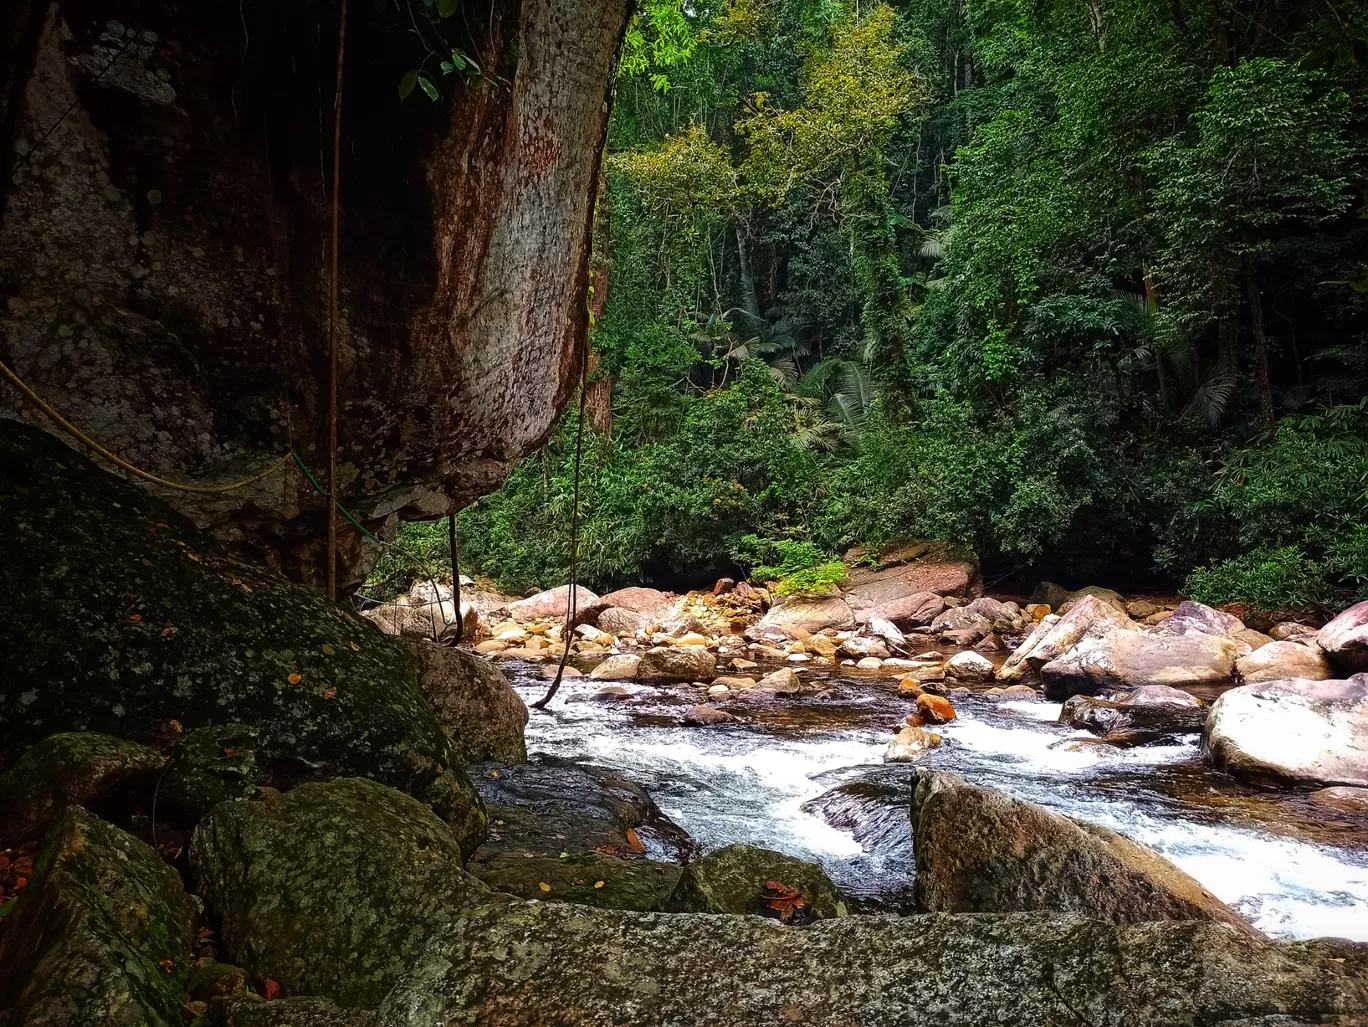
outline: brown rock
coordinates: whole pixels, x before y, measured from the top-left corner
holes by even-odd
[[[428,639],[405,639],[417,662],[419,687],[463,762],[469,763],[493,760],[516,764],[526,760],[524,729],[528,719],[527,708],[504,674],[490,663],[462,650],[436,644]]]
[[[1016,681],[1030,674],[1038,673],[1041,667],[1068,652],[1086,638],[1099,636],[1114,630],[1140,630],[1129,618],[1098,597],[1089,595],[1079,599],[1064,616],[1048,617],[1037,625],[1030,634],[997,672],[999,681]]]
[[[1368,600],[1349,608],[1321,628],[1317,636],[1317,643],[1338,672],[1347,675],[1368,671]]]
[[[925,591],[884,602],[870,608],[862,614],[868,618],[878,618],[888,621],[903,631],[929,624],[947,607],[944,598],[936,592]]]
[[[637,678],[644,682],[675,682],[710,681],[714,675],[716,664],[716,657],[702,646],[656,646],[641,656],[637,671]]]
[[[910,675],[904,677],[899,684],[899,690],[900,694],[912,698],[916,698],[924,694],[924,691],[916,678]]]
[[[564,585],[537,594],[509,605],[509,614],[517,623],[526,624],[564,622],[567,615],[571,595],[570,586]],[[587,588],[576,585],[575,590],[575,623],[593,623],[607,606],[597,595]]]
[[[681,722],[687,726],[708,726],[736,721],[736,717],[728,712],[704,705],[696,705],[686,709]]]
[[[846,630],[855,627],[855,618],[850,608],[843,599],[835,596],[818,598],[791,598],[786,602],[772,606],[757,626],[760,630],[777,629],[788,633],[796,629],[812,634],[827,628]]]
[[[946,723],[956,719],[957,713],[949,699],[928,693],[924,693],[917,698],[917,711],[927,721],[934,723]]]
[[[1255,929],[1175,866],[1156,853],[1108,829],[1080,823],[992,790],[974,786],[949,773],[922,773],[915,790],[912,813],[916,866],[915,901],[920,911],[997,913],[1014,911],[1073,912],[1120,925],[1161,920],[1205,920],[1228,924],[1247,936],[1261,937]]]
[[[1333,670],[1320,647],[1289,641],[1274,641],[1253,651],[1236,662],[1236,670],[1245,683],[1250,684],[1266,681],[1293,678],[1321,680],[1333,677]]]
[[[617,607],[648,616],[664,616],[673,606],[674,600],[670,595],[652,588],[635,586],[614,591],[602,597],[604,602],[613,607]]]

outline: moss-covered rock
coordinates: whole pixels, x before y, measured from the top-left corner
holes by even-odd
[[[572,902],[603,908],[649,911],[660,909],[676,887],[682,868],[658,861],[624,855],[567,852],[565,856],[553,855],[499,858],[486,863],[471,863],[470,870],[492,889],[524,898]]]
[[[255,797],[258,789],[255,753],[259,732],[254,728],[237,723],[200,728],[186,735],[169,771],[163,790],[165,801],[193,813],[202,814],[221,802]]]
[[[492,760],[508,763],[524,762],[527,758],[524,731],[528,718],[527,707],[501,670],[470,652],[437,644],[428,638],[404,639],[417,662],[419,687],[463,762],[472,763]]]
[[[207,725],[250,724],[261,730],[255,759],[277,780],[359,775],[385,782],[435,804],[471,849],[483,835],[483,815],[452,747],[418,688],[413,658],[405,646],[359,616],[228,551],[154,496],[104,471],[48,434],[11,420],[0,424],[0,603],[0,710],[0,767],[49,733],[98,730],[136,741],[151,741],[161,726],[175,719],[187,732]]]
[[[189,973],[195,910],[175,871],[163,863],[150,847],[78,806],[68,806],[61,814],[36,862],[34,877],[9,916],[0,922],[0,1009],[11,1009],[8,1023],[48,1027],[170,1027],[181,1023],[181,995]]]
[[[249,994],[250,982],[248,972],[241,967],[216,962],[193,968],[186,983],[186,991],[193,1000],[208,1002],[220,997],[239,997]]]
[[[376,1006],[433,931],[467,903],[488,899],[488,890],[463,870],[462,850],[453,831],[426,806],[403,793],[368,780],[345,778],[326,783],[311,783],[264,801],[226,803],[216,807],[195,831],[190,854],[200,894],[222,922],[221,939],[231,959],[249,970],[257,982],[270,978],[279,983],[282,995],[319,995],[347,1007]]]
[[[372,1009],[344,1009],[325,999],[314,997],[293,997],[270,1002],[261,1002],[242,999],[216,1002],[213,1009],[212,1024],[216,1027],[372,1027],[376,1022],[376,1011]]]
[[[733,844],[703,856],[686,867],[665,907],[670,912],[761,914],[801,923],[847,915],[848,905],[845,897],[819,866],[778,852],[744,844]],[[797,893],[802,902],[795,902],[789,893]]]
[[[130,793],[151,792],[165,762],[159,750],[96,732],[68,732],[50,736],[28,750],[13,766],[0,775],[0,842],[13,846],[43,836],[66,806],[73,805],[98,808],[106,799],[126,797]]]

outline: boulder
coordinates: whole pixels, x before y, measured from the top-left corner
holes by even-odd
[[[1331,786],[1313,792],[1307,797],[1310,801],[1318,805],[1353,813],[1368,813],[1368,787]]]
[[[947,723],[957,719],[957,712],[948,698],[928,692],[917,697],[916,702],[917,714],[925,721],[936,724]]]
[[[599,614],[596,624],[599,630],[617,636],[633,636],[649,627],[651,622],[649,616],[621,607],[610,607]]]
[[[1171,616],[1165,619],[1156,629],[1162,633],[1178,635],[1194,633],[1202,633],[1234,639],[1246,626],[1238,616],[1192,601],[1184,601],[1175,608]]]
[[[647,910],[659,908],[673,889],[693,845],[687,834],[664,816],[643,788],[621,775],[600,769],[557,763],[513,765],[483,764],[471,767],[471,774],[490,810],[493,827],[490,838],[473,856],[467,869],[494,890],[525,898],[563,901],[609,908]]]
[[[1337,616],[1320,629],[1316,637],[1316,642],[1325,653],[1332,666],[1340,673],[1350,675],[1368,671],[1368,600],[1349,608]]]
[[[196,821],[211,808],[222,802],[251,798],[258,794],[258,773],[256,753],[260,732],[255,728],[244,725],[228,724],[201,728],[187,734],[176,752],[161,789],[163,816],[168,809],[179,810],[189,823]]]
[[[819,866],[775,851],[744,844],[731,844],[688,863],[665,907],[666,911],[680,913],[741,914],[749,913],[773,917],[789,923],[805,923],[847,915],[847,899]],[[790,892],[798,893],[798,899],[787,897]]]
[[[694,705],[685,710],[681,722],[686,726],[710,726],[725,723],[735,722],[738,718],[734,715],[711,706],[703,705]]]
[[[419,689],[413,659],[405,644],[312,589],[297,585],[221,546],[151,494],[101,469],[51,436],[11,421],[0,422],[0,617],[0,710],[23,710],[20,716],[0,716],[0,765],[6,765],[33,743],[56,732],[97,731],[144,744],[153,741],[171,720],[189,731],[210,725],[249,724],[259,729],[256,762],[268,781],[353,774],[383,781],[432,803],[471,840],[484,829],[473,791],[459,768],[459,759]]]
[[[1113,590],[1097,586],[1089,586],[1067,593],[1057,605],[1051,604],[1054,612],[1063,617],[1080,601],[1086,597],[1091,597],[1101,600],[1121,614],[1127,614],[1126,605],[1121,596]]]
[[[619,1027],[772,1027],[784,1023],[822,1027],[991,1027],[1092,1024],[1114,1027],[1172,1027],[1278,1014],[1315,1022],[1368,1012],[1365,984],[1317,946],[1271,943],[1210,922],[1175,922],[1117,925],[1089,917],[1035,914],[843,917],[798,929],[757,917],[592,910],[561,903],[526,903],[464,911],[428,948],[380,1009],[379,1027],[589,1024]]]
[[[1081,694],[1072,696],[1063,704],[1059,719],[1060,723],[1101,736],[1109,743],[1125,746],[1145,744],[1185,734],[1199,734],[1203,729],[1208,710],[1200,700],[1180,690],[1156,686],[1149,686],[1114,700],[1100,699]]]
[[[863,636],[854,636],[843,641],[835,651],[841,657],[859,660],[868,657],[884,660],[890,656],[889,649],[882,639]]]
[[[812,690],[792,668],[784,667],[778,669],[763,677],[748,691],[763,692],[771,692],[778,696],[795,695]]]
[[[1287,782],[1316,785],[1368,786],[1368,675],[1357,675],[1354,679],[1317,681],[1294,679],[1249,684],[1228,690],[1215,701],[1204,732],[1204,745],[1211,763],[1239,778],[1256,782]]]
[[[904,631],[930,624],[945,608],[945,600],[938,592],[924,591],[883,602],[857,614],[868,619],[879,618],[887,621]]]
[[[571,595],[571,585],[562,585],[509,604],[508,612],[515,621],[522,624],[549,623],[564,622],[568,614]],[[575,603],[575,623],[594,623],[601,612],[608,607],[599,596],[584,586],[576,585],[574,589]]]
[[[1003,681],[1017,681],[1030,674],[1038,674],[1041,667],[1068,652],[1086,638],[1096,637],[1114,630],[1140,630],[1127,616],[1095,596],[1085,596],[1072,606],[1066,615],[1047,617],[1038,624],[998,671],[997,678]]]
[[[990,660],[976,652],[962,652],[954,655],[944,665],[946,674],[959,680],[977,682],[992,681],[994,674],[994,667]]]
[[[602,601],[609,607],[623,609],[652,618],[660,619],[668,615],[673,609],[675,601],[671,595],[652,588],[642,587],[629,587],[611,592],[602,597]]]
[[[1038,670],[1047,696],[1060,699],[1076,694],[1091,694],[1110,689],[1133,689],[1149,685],[1165,685],[1176,688],[1213,687],[1231,684],[1239,649],[1231,639],[1199,632],[1176,635],[1120,630],[1098,637],[1089,638]]]
[[[1068,589],[1053,582],[1047,581],[1040,581],[1028,598],[1028,604],[1035,604],[1044,605],[1050,608],[1050,612],[1058,612],[1059,607],[1066,601],[1070,593]]]
[[[189,850],[199,893],[222,923],[221,940],[232,959],[259,980],[269,977],[279,982],[282,995],[319,995],[346,1007],[376,1007],[437,926],[448,921],[460,906],[489,899],[486,887],[463,870],[464,858],[458,837],[424,805],[398,791],[368,780],[341,778],[331,782],[306,784],[267,801],[226,803],[215,808],[196,830]]]
[[[1308,644],[1314,644],[1318,633],[1317,629],[1309,625],[1293,620],[1279,622],[1272,626],[1267,633],[1274,641],[1298,641]]]
[[[953,635],[957,644],[971,645],[992,631],[992,620],[967,606],[947,609],[933,620],[930,625],[931,631],[945,639]]]
[[[99,811],[108,800],[120,801],[132,794],[150,795],[166,761],[159,750],[91,731],[52,735],[28,749],[20,759],[0,776],[0,843],[15,847],[24,842],[44,836],[66,806],[77,805]]]
[[[6,1024],[40,1027],[171,1027],[182,1023],[181,998],[191,967],[195,909],[177,874],[147,845],[76,805],[64,808],[36,861],[34,876],[0,926],[0,1008],[10,1011]]]
[[[639,654],[615,654],[609,656],[600,663],[590,672],[589,677],[596,680],[631,680],[636,679],[642,658]]]
[[[847,630],[855,627],[855,619],[851,609],[841,597],[793,597],[771,607],[757,625],[758,631],[777,630],[792,636],[795,629],[814,634],[826,629]]]
[[[888,605],[923,592],[968,598],[981,593],[982,583],[977,556],[971,551],[954,543],[914,540],[889,546],[871,560],[868,555],[855,549],[844,556],[849,569],[846,585],[851,607],[861,611],[879,609],[878,615],[898,623],[898,618],[888,614]]]
[[[520,762],[526,759],[524,729],[528,719],[527,707],[501,670],[467,651],[434,643],[429,638],[407,640],[417,664],[419,686],[463,764],[487,761]]]
[[[388,634],[406,637],[431,639],[455,633],[458,619],[451,588],[437,581],[435,592],[432,584],[417,585],[408,593],[363,611],[362,615],[373,622]],[[470,600],[463,598],[460,607],[460,625],[462,638],[476,638],[481,632],[483,627],[480,610]]]
[[[942,736],[918,726],[908,725],[902,727],[890,742],[883,756],[884,763],[915,762],[923,757],[929,750],[938,746],[943,742]]]
[[[714,675],[716,667],[716,657],[703,646],[659,646],[649,650],[641,656],[637,671],[637,678],[644,682],[677,682],[710,681]]]
[[[922,912],[995,913],[1022,911],[1074,912],[1114,924],[1138,924],[1159,920],[1208,921],[1231,926],[1247,936],[1258,935],[1252,926],[1160,855],[1104,827],[1079,823],[1038,806],[966,782],[954,774],[923,772],[917,780],[911,811],[916,862],[915,898]]]
[[[1236,663],[1236,671],[1244,683],[1251,684],[1274,680],[1297,678],[1320,680],[1331,678],[1334,674],[1322,650],[1313,644],[1303,644],[1291,641],[1273,641],[1238,659]]]

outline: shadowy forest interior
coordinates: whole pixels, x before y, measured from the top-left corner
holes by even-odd
[[[595,282],[607,295],[593,330],[594,367],[582,466],[580,576],[595,589],[641,580],[694,587],[723,573],[819,568],[848,550],[910,537],[953,539],[974,548],[1003,588],[1045,576],[1077,585],[1178,588],[1201,602],[1339,608],[1368,595],[1368,224],[1365,220],[1368,19],[1356,3],[1205,0],[835,2],[831,0],[712,0],[698,5],[651,2],[626,44],[597,219]],[[565,580],[577,420],[573,406],[555,437],[460,519],[462,559],[516,593]],[[438,559],[447,553],[446,526],[412,524],[400,533],[403,546]],[[406,573],[403,560],[388,559],[372,581]]]

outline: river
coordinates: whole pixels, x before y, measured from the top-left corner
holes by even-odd
[[[568,678],[549,713],[533,712],[526,732],[530,756],[578,760],[618,770],[647,786],[660,808],[707,849],[738,841],[761,845],[820,863],[831,877],[869,908],[906,910],[913,874],[912,841],[907,811],[913,767],[881,763],[891,733],[912,706],[883,679],[832,677],[830,693],[815,697],[719,703],[741,720],[707,727],[683,727],[679,717],[702,696],[693,685],[659,688],[628,683],[628,698],[596,698],[604,682]],[[957,697],[958,720],[936,729],[948,743],[930,752],[917,766],[947,770],[1082,820],[1111,827],[1159,851],[1268,934],[1283,938],[1341,937],[1368,942],[1368,818],[1315,806],[1300,792],[1245,789],[1203,765],[1196,735],[1178,743],[1116,750],[1057,723],[1059,704]],[[528,702],[545,690],[540,668],[508,662],[503,666]]]

